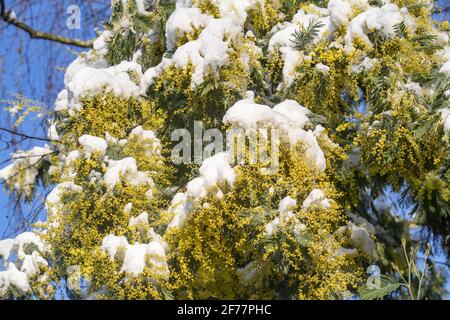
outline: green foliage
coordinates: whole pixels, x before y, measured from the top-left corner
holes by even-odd
[[[136,0],[129,0],[126,7],[124,7],[122,1],[116,1],[113,5],[113,11],[110,22],[104,23],[105,30],[110,30],[112,35],[108,42],[108,48],[105,57],[109,64],[114,65],[118,64],[123,61],[129,61],[140,48],[143,52],[143,59],[140,61],[145,69],[150,67],[159,61],[165,49],[164,28],[168,17],[175,8],[173,1],[157,1],[156,6],[151,8],[147,8],[149,11],[145,14],[137,12]],[[123,28],[121,25],[121,21],[125,19],[129,19]]]
[[[370,287],[362,287],[357,290],[363,300],[380,300],[384,298],[390,294],[398,289],[402,285],[396,279],[388,275],[380,275],[379,289],[378,284]]]
[[[407,27],[405,21],[403,21],[399,23],[395,25],[394,24],[394,29],[396,36],[404,38],[407,37],[408,32]]]
[[[295,48],[299,50],[305,50],[309,44],[313,41],[314,38],[318,36],[320,30],[324,25],[322,22],[318,21],[317,22],[312,19],[308,22],[308,26],[300,28],[299,30],[295,30],[293,34],[294,40],[290,40],[295,43]]]

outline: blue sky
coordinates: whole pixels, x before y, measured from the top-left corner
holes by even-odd
[[[13,99],[14,95],[19,93],[33,100],[40,101],[45,108],[51,110],[57,94],[64,86],[64,69],[75,57],[74,51],[82,51],[82,49],[44,40],[33,40],[24,32],[12,26],[7,26],[0,21],[0,37],[2,45],[0,49],[0,126],[7,126],[11,121],[8,114],[4,109],[6,105],[4,99]],[[19,20],[25,21],[36,29],[49,32],[53,32],[66,36],[79,39],[95,39],[95,27],[101,27],[101,21],[109,17],[109,6],[110,0],[94,0],[92,5],[88,5],[88,1],[72,0],[58,0],[57,4],[61,7],[55,10],[50,1],[33,1],[29,7],[23,7],[19,1],[6,0],[6,8],[14,10]],[[11,227],[7,228],[11,212],[14,204],[4,190],[0,187],[0,207],[4,209],[0,211],[0,239],[14,231]],[[19,131],[41,137],[45,135],[44,129],[39,125],[41,119],[31,116],[19,127]],[[69,6],[74,4],[79,6],[81,16],[80,29],[69,29],[66,23],[70,15],[66,11]],[[0,155],[0,162],[10,157],[11,150],[1,150]],[[42,142],[30,141],[20,147],[25,150],[35,145],[42,145]],[[100,15],[97,22],[91,13],[92,9]],[[5,148],[2,143],[0,149]],[[4,234],[7,229],[8,234]]]

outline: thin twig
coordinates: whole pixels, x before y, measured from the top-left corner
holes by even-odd
[[[55,141],[50,139],[41,137],[32,136],[19,132],[7,128],[1,127],[0,126],[0,130],[5,131],[11,134],[20,136],[26,139],[38,140],[43,141],[50,142]]]

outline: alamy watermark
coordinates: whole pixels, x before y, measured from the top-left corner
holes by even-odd
[[[280,136],[279,131],[275,128],[264,128],[252,129],[232,128],[225,131],[216,128],[212,128],[205,130],[202,121],[194,121],[193,131],[185,128],[176,129],[172,132],[171,139],[172,142],[178,142],[172,149],[171,156],[173,163],[178,165],[191,163],[202,164],[203,160],[208,158],[218,153],[226,151],[230,165],[240,165],[247,164],[251,165],[258,164],[262,165],[267,173],[275,172],[279,164],[279,156]]]
[[[66,25],[68,29],[72,30],[76,29],[77,30],[81,29],[81,10],[79,6],[77,5],[71,5],[67,8],[66,12],[68,16],[69,15],[66,20]]]

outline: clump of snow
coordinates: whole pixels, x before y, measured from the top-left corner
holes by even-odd
[[[229,163],[229,154],[226,152],[222,152],[204,160],[199,170],[200,176],[190,181],[187,185],[185,193],[177,193],[173,199],[169,210],[174,216],[169,224],[168,228],[178,227],[184,220],[193,208],[195,200],[200,199],[206,196],[209,188],[213,186],[217,186],[220,183],[225,182],[232,187],[234,183],[236,176],[233,169]]]
[[[375,244],[370,234],[365,228],[361,227],[358,226],[352,223],[351,222],[349,228],[351,233],[350,237],[354,244],[360,247],[367,255],[372,256],[375,248]]]
[[[110,235],[103,237],[102,244],[102,249],[109,254],[110,258],[113,259],[115,258],[116,254],[121,248],[125,250],[128,245],[128,242],[125,236],[121,236]]]
[[[176,40],[180,36],[192,32],[194,28],[203,28],[197,39],[188,42],[177,48],[171,58],[163,58],[160,64],[147,70],[144,74],[141,84],[141,92],[145,92],[149,86],[153,83],[155,77],[159,76],[166,68],[173,65],[179,68],[186,68],[191,62],[194,68],[192,79],[192,86],[196,86],[202,83],[206,74],[215,72],[229,61],[228,51],[236,38],[244,33],[244,24],[247,17],[247,12],[258,4],[263,4],[263,0],[234,0],[228,1],[216,0],[212,0],[211,4],[217,7],[220,13],[220,17],[216,18],[200,13],[199,9],[193,6],[191,2],[177,2],[176,10],[172,13],[167,22],[166,27],[168,39],[168,49],[174,49]]]
[[[107,235],[102,242],[102,249],[109,254],[111,259],[115,259],[117,253],[122,250],[124,253],[124,259],[121,271],[136,276],[143,272],[145,267],[152,267],[157,274],[168,275],[168,268],[166,260],[166,255],[165,246],[160,238],[153,240],[148,243],[140,244],[142,243],[129,244],[126,238],[123,236]],[[146,263],[150,261],[150,265]]]
[[[47,196],[45,204],[49,217],[52,217],[52,215],[56,215],[61,208],[62,208],[61,199],[62,194],[69,191],[74,193],[78,193],[82,191],[82,187],[77,185],[72,182],[63,182],[56,185],[53,189]]]
[[[315,67],[319,72],[325,75],[327,75],[329,72],[330,68],[327,66],[321,63],[318,63]]]
[[[325,194],[322,190],[318,189],[313,189],[309,194],[302,204],[302,210],[306,210],[311,207],[315,206],[323,209],[327,209],[331,207],[329,200],[326,198]]]
[[[129,137],[137,137],[139,141],[143,143],[144,145],[145,151],[147,156],[150,157],[156,155],[160,155],[161,151],[161,145],[160,141],[152,130],[145,130],[141,127],[143,126],[138,126],[131,131]]]
[[[173,50],[176,46],[177,39],[184,37],[187,34],[191,34],[195,31],[206,27],[210,21],[212,17],[208,15],[202,13],[199,9],[195,7],[191,8],[177,7],[175,11],[171,15],[168,20],[166,24],[166,36],[167,50]]]
[[[370,257],[372,258],[376,257],[375,243],[372,237],[373,234],[375,234],[375,227],[365,219],[359,216],[350,213],[349,217],[353,220],[348,222],[347,226],[340,227],[336,233],[347,233],[353,245],[357,248],[361,250]],[[344,249],[337,253],[340,254],[354,254],[354,250]]]
[[[369,4],[367,0],[330,0],[328,3],[328,8],[331,20],[334,25],[339,28],[339,27],[346,26],[353,14],[354,10],[363,11],[369,8]]]
[[[406,89],[411,92],[415,94],[416,95],[421,95],[422,93],[422,89],[419,83],[413,82],[409,81],[411,82],[408,82],[404,85],[405,89]]]
[[[168,226],[168,229],[177,227],[181,225],[185,218],[192,210],[194,206],[194,202],[189,200],[186,192],[182,193],[180,192],[175,195],[172,200],[168,212],[174,216]]]
[[[7,239],[0,241],[0,261],[3,259],[6,270],[0,272],[0,297],[6,297],[12,293],[19,298],[31,292],[30,279],[39,273],[42,267],[48,266],[48,262],[44,259],[43,254],[48,253],[48,248],[34,232],[26,232],[19,235],[14,239]],[[0,271],[2,267],[0,264]]]
[[[47,160],[49,155],[54,152],[47,146],[43,147],[34,147],[30,150],[26,151],[21,151],[15,152],[12,156],[13,163],[0,170],[0,180],[3,180],[10,189],[28,196],[31,194],[39,172],[39,169],[43,162]]]
[[[124,212],[129,213],[131,212],[133,205],[131,202],[127,204],[124,208]]]
[[[16,264],[10,263],[6,271],[0,271],[0,297],[6,297],[11,287],[18,291],[19,295],[23,295],[31,291],[31,289],[26,273],[19,271],[15,265]]]
[[[310,122],[307,116],[309,110],[303,107],[293,100],[286,100],[277,105],[272,108],[268,106],[254,103],[253,98],[253,92],[245,99],[241,100],[236,103],[228,110],[223,119],[223,122],[245,130],[254,130],[261,127],[272,127],[281,131],[283,141],[293,146],[301,142],[305,148],[305,158],[311,166],[322,171],[326,169],[326,162],[324,154],[319,145],[315,134],[312,130],[307,131],[302,128]]]
[[[307,27],[310,22],[319,22],[323,25],[319,28],[318,35],[313,39],[313,43],[316,43],[322,39],[328,33],[332,31],[332,25],[329,17],[319,17],[318,15],[305,13],[303,10],[299,10],[293,18],[292,22],[288,22],[274,27],[279,30],[274,33],[269,42],[268,48],[270,53],[277,49],[280,51],[282,59],[284,63],[283,70],[283,80],[278,89],[282,89],[289,86],[295,80],[295,69],[304,60],[304,54],[295,48],[294,37],[294,32]]]
[[[97,153],[102,157],[105,153],[108,145],[105,139],[89,135],[84,135],[78,138],[79,143],[83,146],[86,153],[88,154]]]
[[[268,223],[265,227],[265,231],[268,236],[270,236],[277,232],[281,223],[286,223],[292,219],[296,220],[294,213],[290,210],[297,205],[297,201],[291,197],[287,196],[280,201],[278,210],[279,214],[275,219]],[[306,226],[295,220],[295,228],[294,226],[295,231],[300,232],[306,229]]]
[[[146,184],[153,185],[153,181],[148,172],[138,171],[137,164],[135,159],[131,157],[128,157],[121,160],[109,160],[107,169],[104,175],[104,181],[108,188],[108,189],[112,190],[121,180],[121,178],[126,182],[133,186],[143,185]]]
[[[237,271],[240,276],[241,276],[243,283],[248,284],[252,283],[256,277],[258,273],[257,266],[256,268],[256,263],[253,261],[249,263],[242,268],[238,268]]]
[[[247,12],[252,9],[256,8],[258,4],[264,7],[264,0],[225,0],[227,1],[221,0],[210,0],[211,4],[215,6],[219,9],[220,15],[222,17],[226,17],[231,19],[234,24],[241,26],[243,26],[247,18]]]
[[[107,43],[110,39],[112,35],[111,31],[107,30],[104,30],[100,35],[94,42],[93,45],[93,49],[97,51],[101,54],[106,54],[107,50]]]
[[[445,108],[440,110],[441,114],[441,118],[443,125],[444,132],[446,132],[446,133],[450,131],[450,108]]]
[[[374,58],[373,59],[366,57],[365,57],[361,63],[357,64],[353,64],[350,66],[350,70],[354,73],[368,72],[369,71],[373,68],[378,61],[378,59]]]
[[[356,38],[360,39],[365,42],[368,46],[373,46],[368,36],[369,32],[378,32],[382,37],[389,38],[395,36],[395,31],[394,26],[404,21],[408,29],[414,31],[415,29],[415,23],[413,18],[409,14],[408,10],[405,8],[400,8],[394,4],[389,3],[380,8],[376,7],[372,7],[358,15],[350,21],[347,27],[347,33],[345,37],[345,51],[350,52],[353,48],[353,43]]]
[[[188,196],[195,198],[203,197],[206,196],[207,189],[211,186],[223,181],[226,181],[231,187],[235,180],[235,175],[234,171],[229,164],[228,154],[226,152],[222,152],[204,160],[199,170],[200,176],[189,182],[186,188]]]
[[[0,257],[6,260],[8,260],[11,252],[15,243],[15,240],[13,239],[5,239],[0,241]]]
[[[57,100],[55,106],[55,111],[60,111],[72,108],[76,110],[80,108],[80,98],[92,96],[105,92],[109,92],[121,97],[128,98],[132,96],[139,96],[140,92],[140,88],[138,84],[140,84],[142,76],[142,70],[140,65],[134,62],[124,61],[117,65],[108,67],[103,61],[90,62],[87,58],[82,57],[78,57],[67,69],[65,76],[65,89],[58,94]]]
[[[131,217],[129,222],[129,226],[133,226],[138,227],[144,225],[148,225],[148,213],[146,212],[144,212],[142,213],[136,217]]]
[[[48,131],[48,135],[50,140],[54,141],[58,141],[60,140],[60,136],[58,135],[56,127],[56,123],[52,123],[49,128]]]
[[[442,65],[442,66],[439,71],[442,73],[446,74],[450,76],[450,60],[448,61]]]

